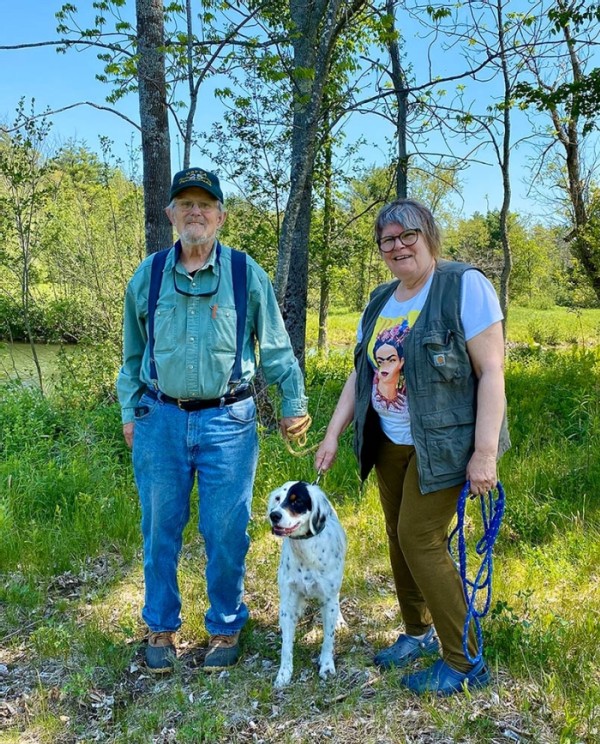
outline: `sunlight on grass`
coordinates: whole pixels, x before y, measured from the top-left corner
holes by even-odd
[[[495,683],[487,690],[449,700],[417,699],[400,688],[398,670],[380,676],[371,663],[375,651],[396,639],[400,624],[377,490],[371,477],[361,492],[349,433],[344,436],[335,466],[320,480],[347,531],[349,547],[340,603],[348,626],[336,639],[338,677],[325,684],[318,677],[315,664],[321,637],[316,608],[310,607],[297,632],[293,685],[277,694],[272,687],[279,660],[277,569],[282,542],[271,535],[265,514],[268,492],[288,479],[314,480],[313,454],[294,456],[285,449],[277,433],[261,432],[261,454],[256,483],[246,581],[246,598],[252,617],[242,637],[244,660],[234,669],[209,678],[199,669],[207,638],[203,620],[206,609],[205,560],[194,500],[181,558],[180,584],[183,600],[183,625],[178,635],[180,657],[173,677],[158,680],[145,673],[142,663],[144,626],[139,615],[143,599],[138,505],[131,474],[130,455],[121,440],[118,411],[112,403],[79,408],[54,399],[42,400],[29,390],[6,390],[0,397],[0,632],[0,663],[6,666],[12,714],[1,735],[2,741],[104,740],[113,742],[330,741],[358,743],[413,740],[417,730],[434,739],[486,744],[508,731],[529,741],[591,744],[600,733],[600,574],[600,349],[582,346],[595,339],[600,313],[567,314],[566,310],[520,312],[512,307],[508,334],[526,345],[511,347],[507,362],[507,393],[513,446],[500,465],[507,496],[506,513],[496,547],[492,609],[484,621],[485,647]],[[331,316],[330,342],[347,351],[308,357],[307,379],[313,425],[307,445],[318,444],[350,366],[356,314]],[[472,509],[467,518],[470,546],[482,529]],[[553,324],[561,346],[576,338],[576,346],[551,350]]]

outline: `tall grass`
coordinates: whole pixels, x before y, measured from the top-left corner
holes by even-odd
[[[270,534],[264,516],[268,492],[285,479],[315,479],[311,455],[295,457],[286,450],[276,434],[263,432],[255,495],[246,591],[253,618],[244,632],[245,663],[222,677],[206,677],[195,670],[206,636],[202,619],[206,606],[202,548],[194,513],[187,528],[180,575],[185,607],[178,668],[170,680],[153,681],[141,672],[139,640],[144,630],[138,617],[143,595],[137,501],[116,405],[108,402],[85,405],[85,396],[42,398],[32,390],[7,386],[0,393],[0,650],[0,664],[7,665],[12,711],[0,740],[173,742],[269,741],[408,742],[429,731],[433,740],[484,742],[500,739],[502,730],[535,742],[594,742],[600,730],[600,598],[598,570],[600,559],[600,350],[579,345],[554,351],[526,345],[512,348],[507,361],[507,393],[513,446],[500,465],[507,498],[506,514],[496,548],[493,607],[484,623],[486,656],[496,676],[491,690],[446,701],[417,700],[401,689],[397,672],[378,677],[369,664],[374,650],[396,638],[399,622],[377,494],[372,480],[361,490],[347,432],[335,466],[322,480],[348,532],[349,549],[341,602],[349,629],[338,637],[338,678],[327,685],[318,682],[311,659],[318,652],[319,636],[307,621],[298,630],[294,682],[288,692],[274,694],[271,687],[278,659],[276,571],[280,545]],[[318,443],[352,363],[349,352],[340,350],[326,358],[308,356],[307,377],[313,423],[308,446]],[[471,543],[481,529],[475,503],[469,503],[468,524]],[[349,324],[340,319],[340,347],[345,346]]]

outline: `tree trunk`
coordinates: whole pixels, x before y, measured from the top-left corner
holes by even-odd
[[[291,142],[291,168],[290,191],[282,226],[275,282],[275,290],[296,355],[303,364],[305,346],[308,262],[308,242],[310,234],[310,212],[313,177],[319,122],[322,111],[324,89],[329,71],[331,54],[338,30],[336,23],[342,0],[290,0],[290,14],[296,30],[292,39],[294,50],[294,70],[292,82],[294,89],[294,109]],[[290,276],[290,265],[294,270]]]
[[[396,198],[407,198],[408,176],[408,160],[406,139],[407,129],[407,110],[408,92],[406,84],[406,78],[401,64],[398,41],[395,35],[396,29],[394,8],[396,0],[386,0],[386,13],[391,17],[390,38],[388,45],[391,63],[391,77],[397,105],[396,128],[398,159],[396,166]]]
[[[320,294],[318,338],[318,352],[326,356],[328,350],[327,326],[330,296],[332,257],[333,249],[332,245],[333,223],[332,172],[332,146],[331,139],[329,136],[325,144],[324,181],[323,223],[321,249]]]
[[[312,175],[309,184],[300,195],[299,212],[294,227],[293,270],[290,274],[284,299],[283,316],[290,338],[295,355],[304,369],[306,325],[306,317],[308,286],[308,269],[312,190]]]
[[[510,159],[511,121],[510,115],[512,91],[509,76],[505,42],[502,0],[498,0],[497,7],[497,22],[500,59],[504,90],[503,113],[503,130],[501,168],[503,188],[503,200],[499,217],[500,234],[503,251],[503,265],[500,280],[500,304],[504,316],[503,325],[505,339],[509,305],[509,284],[512,267],[512,253],[508,231],[508,223],[511,198]]]
[[[136,0],[139,104],[142,141],[146,251],[150,254],[173,243],[172,228],[163,211],[169,201],[171,175],[170,164],[170,145],[165,74],[163,0]]]

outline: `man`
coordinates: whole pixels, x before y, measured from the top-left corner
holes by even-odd
[[[204,667],[208,672],[236,664],[240,654],[239,635],[249,616],[243,597],[243,583],[249,539],[247,532],[258,451],[254,404],[250,384],[256,370],[255,339],[260,347],[260,362],[268,384],[277,384],[282,400],[281,429],[284,435],[306,419],[306,401],[302,373],[295,357],[267,274],[247,255],[245,275],[232,266],[233,250],[219,243],[216,233],[226,219],[218,176],[199,168],[189,168],[174,175],[167,214],[180,238],[166,255],[153,322],[148,314],[153,255],[143,260],[127,286],[124,313],[124,357],[117,384],[125,440],[132,449],[134,473],[141,504],[144,551],[145,602],[142,615],[149,629],[145,664],[156,673],[171,672],[175,656],[175,633],[181,624],[177,569],[183,531],[190,515],[190,496],[197,475],[199,498],[199,530],[205,540],[208,605],[204,623],[210,637]],[[246,308],[240,345],[236,338],[238,313],[242,319]]]

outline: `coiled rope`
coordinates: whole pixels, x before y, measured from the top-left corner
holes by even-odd
[[[476,553],[483,558],[474,579],[470,580],[467,575],[467,554],[464,524],[467,499],[470,493],[470,482],[467,481],[460,494],[457,506],[457,523],[448,540],[448,548],[460,574],[467,602],[467,611],[463,632],[463,648],[466,658],[472,664],[476,664],[483,656],[483,636],[480,620],[488,613],[491,603],[493,564],[493,549],[500,528],[505,506],[505,493],[499,480],[496,486],[497,497],[492,489],[486,494],[479,494],[484,534],[476,545]],[[476,635],[477,653],[473,658],[468,648],[468,637],[471,623],[473,623]],[[485,601],[482,609],[478,610],[476,604],[478,592],[486,591]],[[457,563],[452,543],[456,537],[458,542],[458,563]]]
[[[288,427],[286,431],[282,431],[283,437],[286,447],[291,454],[295,456],[302,456],[316,450],[319,445],[318,443],[308,448],[306,447],[307,433],[312,423],[312,419],[309,414],[305,414],[301,419],[292,426]],[[292,443],[296,445],[299,449],[293,449]]]

